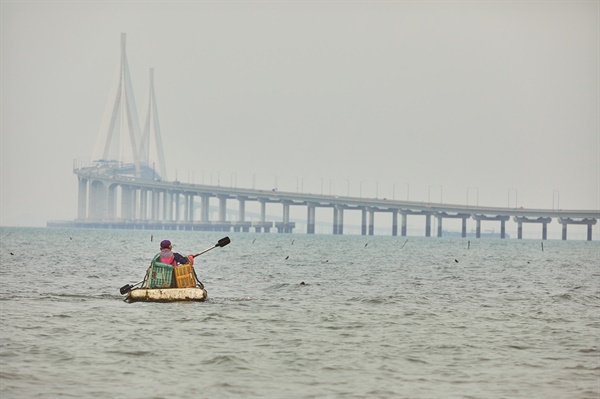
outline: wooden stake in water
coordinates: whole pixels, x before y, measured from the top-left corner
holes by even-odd
[[[470,249],[470,239],[468,242],[468,249]]]
[[[543,241],[541,244],[542,253],[544,250]]]

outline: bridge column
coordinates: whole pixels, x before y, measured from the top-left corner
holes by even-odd
[[[100,221],[105,218],[108,200],[108,189],[103,182],[99,181],[90,181],[89,215],[88,218],[90,218],[94,221]]]
[[[156,189],[151,189],[150,193],[150,199],[149,197],[150,204],[149,209],[150,207],[150,219],[152,222],[156,222],[158,218],[158,205],[159,201],[158,197],[158,193]]]
[[[140,205],[139,213],[141,222],[142,221],[146,221],[147,219],[147,194],[148,192],[146,188],[141,188],[140,191]]]
[[[367,210],[366,208],[362,208],[361,227],[361,235],[366,235],[367,233]]]
[[[343,206],[339,205],[335,205],[333,208],[333,234],[336,235],[342,235],[343,233],[343,214],[344,210]]]
[[[136,223],[141,219],[140,214],[140,208],[141,192],[141,188],[139,187],[134,187],[133,192],[133,201],[132,205],[133,207],[133,218],[136,222]]]
[[[307,207],[307,234],[314,234],[315,232],[315,206],[310,204]]]
[[[398,230],[398,210],[394,210],[392,213],[392,236],[397,236]]]
[[[107,206],[105,209],[104,219],[111,221],[113,221],[116,217],[116,197],[115,192],[116,186],[112,186],[108,187],[107,192]]]
[[[278,232],[281,233],[290,233],[291,231],[289,224],[290,204],[286,202],[282,202],[283,207],[282,224],[278,228]]]
[[[442,216],[437,216],[437,224],[438,222],[437,231],[437,237],[442,237]]]
[[[191,223],[193,223],[194,219],[194,197],[195,197],[193,193],[190,193],[189,195],[188,208],[189,213],[188,220]]]
[[[88,179],[78,176],[78,219],[83,220],[87,219],[87,203],[88,183]]]
[[[374,209],[369,209],[369,213],[368,232],[370,236],[373,236],[374,234],[374,216],[375,212]]]
[[[542,226],[542,240],[547,240],[547,222],[544,222]]]
[[[333,235],[337,235],[338,233],[338,210],[337,206],[334,206],[333,209]]]
[[[462,218],[461,235],[462,238],[466,238],[467,230],[467,219],[468,218],[464,217]]]
[[[587,225],[587,241],[592,241],[592,223],[591,223]]]
[[[404,237],[407,235],[407,213],[402,213],[401,226],[401,236]]]
[[[174,222],[177,223],[182,219],[180,219],[181,215],[181,195],[178,191],[173,193],[174,197],[175,213],[174,218]]]
[[[260,201],[261,208],[260,215],[260,221],[261,223],[265,223],[266,221],[266,201]]]
[[[169,223],[173,221],[173,210],[174,192],[165,190],[158,191],[158,189],[155,193],[156,201],[156,217],[157,221],[160,217],[163,222],[169,222]],[[162,219],[159,214],[159,209],[163,209],[162,210]],[[161,208],[160,203],[160,197],[162,197],[162,208]]]
[[[203,194],[201,197],[201,222],[204,223],[208,223],[209,221],[209,199],[210,199],[209,195]]]
[[[263,228],[264,233],[268,233],[270,232],[270,228],[266,223],[266,202],[268,201],[263,200],[259,200],[261,206],[260,219],[261,224]],[[257,229],[257,233],[261,231]]]
[[[431,235],[431,214],[426,214],[426,222],[425,235],[426,237],[430,237]]]
[[[241,222],[245,222],[245,199],[243,198],[239,198],[238,201],[239,206],[238,209],[238,213],[239,221]]]
[[[121,186],[121,216],[120,214],[122,220],[128,220],[132,219],[132,207],[133,205],[132,190],[131,186]]]
[[[505,239],[506,223],[503,219],[501,222],[501,239]]]
[[[226,222],[226,205],[227,197],[221,197],[223,196],[219,197],[219,222]]]
[[[181,193],[181,198],[183,203],[181,207],[182,215],[182,220],[184,224],[188,222],[189,220],[189,194],[185,193]]]
[[[567,223],[563,223],[562,226],[562,240],[567,240]]]
[[[478,219],[476,221],[476,238],[480,238],[481,236],[481,221],[482,220]]]

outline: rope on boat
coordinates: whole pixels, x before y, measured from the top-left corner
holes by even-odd
[[[197,282],[198,287],[201,287],[199,288],[204,289],[204,285],[202,283],[199,279],[196,273],[195,268],[192,267],[193,273],[194,271],[194,276]]]

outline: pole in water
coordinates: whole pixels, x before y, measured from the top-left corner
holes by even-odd
[[[468,249],[470,249],[470,239],[468,242]]]
[[[153,242],[153,235],[151,235],[151,242]]]
[[[543,241],[541,244],[542,253],[544,250]]]

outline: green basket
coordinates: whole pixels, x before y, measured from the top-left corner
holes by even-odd
[[[173,266],[159,262],[153,261],[151,265],[148,288],[170,288],[173,280]]]

